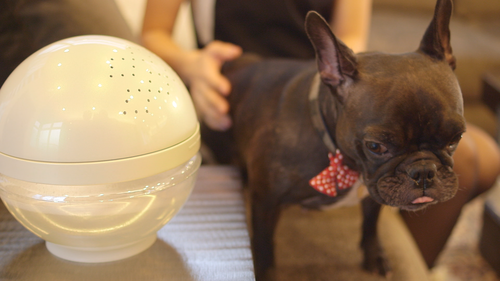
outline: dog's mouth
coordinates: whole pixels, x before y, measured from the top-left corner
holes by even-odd
[[[427,196],[424,196],[420,197],[412,201],[412,204],[416,204],[415,205],[419,204],[423,204],[432,202],[435,200],[432,198]]]
[[[381,177],[372,187],[371,194],[379,202],[388,205],[398,207],[405,210],[416,211],[437,203],[446,201],[450,199],[455,195],[458,188],[458,181],[456,176],[450,167],[442,166],[437,172],[431,183],[433,184],[420,185],[406,173],[397,171],[395,175],[389,175]]]
[[[412,211],[416,211],[421,210],[431,205],[438,203],[438,200],[436,200],[430,197],[424,196],[416,199],[412,201],[412,202],[408,204],[398,205],[397,208],[398,206],[401,210]]]
[[[399,206],[400,208],[401,209],[409,211],[417,211],[425,208],[430,205],[437,203],[438,201],[428,196],[421,196],[423,197],[419,197],[414,200],[409,204],[401,206]]]

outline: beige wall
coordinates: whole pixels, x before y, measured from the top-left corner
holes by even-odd
[[[455,15],[467,17],[493,17],[500,18],[500,0],[454,0],[454,5]],[[375,6],[391,7],[393,8],[414,10],[431,11],[433,10],[437,0],[373,0]]]

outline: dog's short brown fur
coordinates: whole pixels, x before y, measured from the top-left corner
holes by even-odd
[[[364,268],[385,275],[391,271],[377,237],[375,228],[381,203],[409,210],[416,210],[435,203],[445,201],[453,197],[458,187],[457,178],[452,169],[452,155],[465,128],[462,95],[453,71],[455,63],[450,44],[449,22],[451,14],[451,0],[438,0],[434,17],[425,34],[417,51],[398,55],[370,52],[356,55],[333,34],[325,21],[316,13],[310,12],[306,19],[306,29],[317,56],[316,63],[294,60],[263,60],[248,55],[224,67],[224,71],[234,87],[229,98],[234,125],[231,134],[234,141],[221,145],[221,135],[213,132],[203,134],[204,138],[219,155],[234,150],[246,171],[252,203],[253,246],[257,279],[261,279],[273,264],[273,237],[281,206],[288,204],[301,204],[306,207],[315,208],[341,200],[348,191],[342,189],[337,197],[331,197],[314,190],[308,181],[329,165],[328,150],[312,121],[308,98],[313,77],[319,72],[322,82],[318,97],[322,117],[334,143],[344,156],[344,164],[360,172],[370,194],[363,202],[363,235],[361,246],[364,252]]]

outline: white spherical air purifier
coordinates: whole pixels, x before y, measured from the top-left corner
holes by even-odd
[[[156,232],[179,211],[191,193],[201,160],[198,153],[200,144],[199,126],[191,99],[183,83],[174,71],[158,57],[141,46],[125,40],[107,36],[78,36],[53,43],[34,53],[15,69],[0,90],[0,196],[12,215],[28,229],[46,241],[48,251],[61,258],[79,262],[104,262],[126,258],[147,249],[156,239]]]

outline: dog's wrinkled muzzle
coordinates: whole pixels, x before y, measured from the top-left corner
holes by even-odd
[[[426,160],[420,160],[409,166],[406,170],[409,177],[413,180],[417,188],[422,188],[424,191],[432,186],[435,178],[437,174],[437,168],[436,164],[432,161]]]

